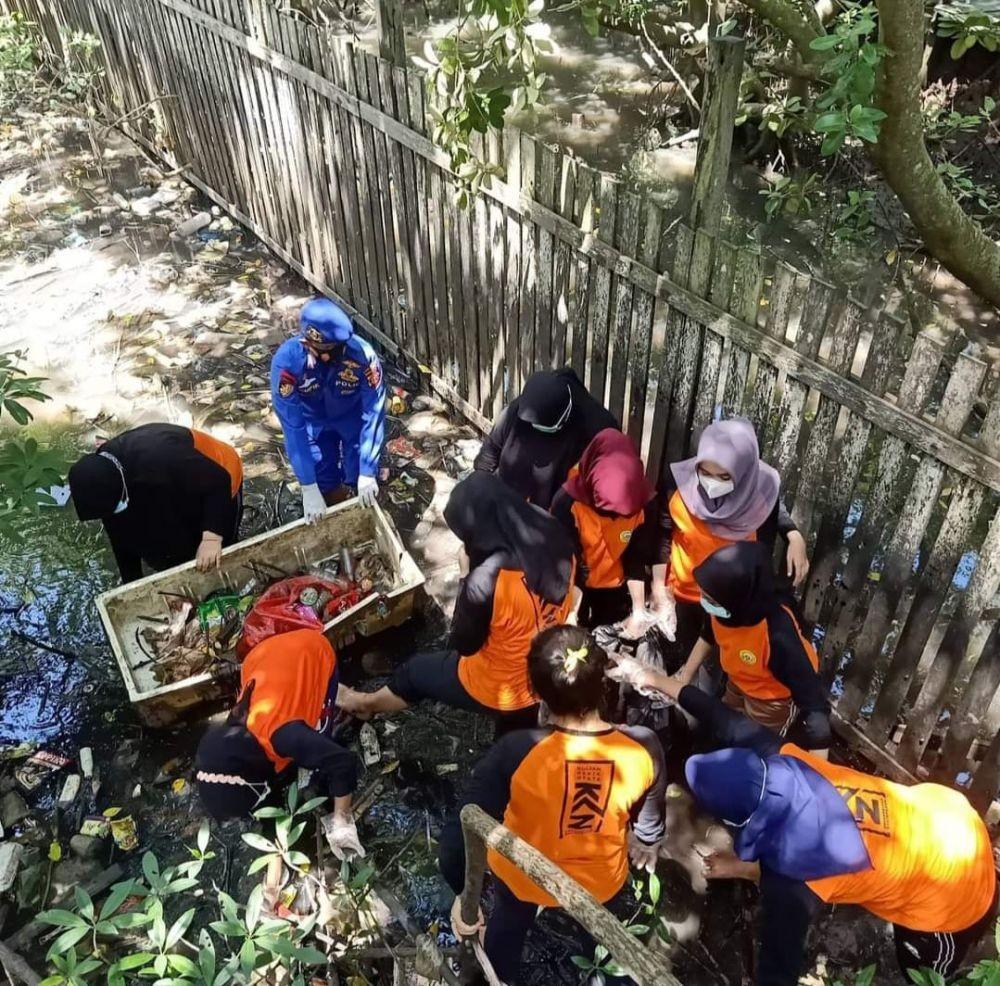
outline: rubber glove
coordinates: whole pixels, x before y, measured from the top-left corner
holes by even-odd
[[[637,659],[626,656],[614,655],[612,659],[613,663],[608,666],[605,671],[605,676],[614,681],[631,686],[638,689],[643,687],[646,683],[649,668]]]
[[[629,829],[628,838],[628,853],[631,864],[637,869],[650,873],[654,873],[659,856],[659,841],[649,844],[644,843],[636,837],[633,831]]]
[[[461,896],[456,896],[451,908],[450,919],[453,932],[459,937],[467,938],[477,934],[481,943],[485,933],[485,920],[482,909],[478,909],[476,924],[470,926],[465,924],[461,917]]]
[[[302,496],[303,516],[308,524],[315,524],[323,515],[327,508],[324,498],[317,483],[302,486],[301,490]]]
[[[222,536],[206,530],[197,550],[195,559],[197,571],[205,572],[213,568],[219,569],[221,563],[222,543]]]
[[[653,620],[652,614],[646,609],[640,610],[633,610],[630,616],[623,622],[621,630],[621,635],[624,639],[633,640],[641,638],[652,624]]]
[[[654,595],[652,614],[658,627],[668,640],[672,642],[676,639],[677,622],[676,601],[672,592],[668,590]]]
[[[375,477],[363,476],[359,476],[357,486],[358,497],[362,506],[370,507],[374,505],[379,491],[378,483]]]
[[[353,817],[334,812],[324,817],[322,821],[324,833],[328,844],[335,857],[339,860],[351,859],[355,857],[364,858],[366,853],[360,842],[355,822]]]

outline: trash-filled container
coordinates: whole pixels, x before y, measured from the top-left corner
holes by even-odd
[[[328,573],[360,559],[374,562],[384,577],[360,600],[321,624],[335,647],[404,622],[412,615],[416,590],[425,583],[421,571],[403,547],[391,519],[377,505],[365,508],[355,498],[330,508],[314,526],[299,520],[223,550],[220,569],[199,573],[193,561],[98,595],[96,604],[131,700],[143,722],[153,726],[170,725],[191,707],[223,696],[239,669],[235,653],[237,637],[220,654],[213,651],[205,602],[214,598],[238,597],[243,606],[230,603],[230,614],[250,607],[255,594],[264,592],[262,579],[291,577],[306,571]],[[171,681],[183,663],[167,667],[149,638],[167,634],[172,616],[179,621],[178,605],[187,607],[187,621],[200,620],[195,636],[204,631],[204,638],[191,645],[202,650],[205,669]]]

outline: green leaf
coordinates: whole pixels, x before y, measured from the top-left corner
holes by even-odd
[[[840,38],[834,34],[828,34],[813,39],[809,45],[810,49],[816,51],[828,51],[836,47],[840,42]]]
[[[571,956],[571,962],[578,968],[589,971],[595,967],[592,960],[586,957],[578,955]]]
[[[210,838],[210,827],[206,819],[200,825],[196,840],[199,851],[203,854],[206,852]]]
[[[278,853],[272,853],[268,855],[259,857],[251,863],[247,871],[251,875],[267,867],[270,863],[272,859],[280,858]]]
[[[219,921],[211,922],[208,926],[218,934],[227,937],[246,936],[247,930],[242,923],[235,921],[225,921]]]
[[[277,852],[277,846],[271,841],[256,833],[243,833],[242,840],[252,848],[262,852],[273,853]]]
[[[65,978],[61,975],[56,974],[45,978],[40,981],[39,986],[60,986],[65,982]]]
[[[154,959],[155,955],[149,952],[138,952],[124,956],[115,963],[123,971],[130,971],[144,966]]]
[[[54,909],[40,912],[36,919],[44,923],[66,928],[87,928],[86,922],[77,914],[64,909]]]
[[[151,887],[154,887],[158,885],[160,877],[159,863],[154,854],[150,852],[146,852],[143,856],[141,862],[143,874]]]
[[[74,898],[78,909],[83,916],[89,921],[93,921],[95,916],[94,905],[90,895],[80,886],[74,887]]]
[[[650,928],[648,925],[642,924],[632,924],[626,926],[626,930],[631,934],[635,936],[642,936],[649,932]]]
[[[817,118],[813,126],[814,130],[820,133],[827,133],[843,129],[846,124],[846,115],[841,111],[832,111],[821,115]]]
[[[48,859],[52,862],[59,862],[62,858],[62,852],[61,845],[56,840],[50,843],[48,851]]]
[[[258,884],[251,893],[248,898],[246,906],[245,921],[248,929],[252,931],[256,926],[259,920],[263,904],[263,897],[264,889],[262,884]]]
[[[300,962],[309,965],[319,965],[326,964],[328,960],[326,955],[318,949],[310,946],[296,947],[293,950],[293,957]]]
[[[11,399],[4,399],[3,406],[18,425],[26,425],[32,419],[32,415],[29,411],[16,401]]]
[[[134,928],[143,926],[149,923],[152,919],[149,915],[141,911],[130,911],[117,915],[110,919],[110,923],[115,927],[121,930]]]
[[[309,800],[298,809],[298,814],[303,814],[311,812],[323,805],[328,799],[324,797],[318,797]]]
[[[654,906],[658,904],[661,894],[661,883],[658,875],[654,872],[649,875],[648,882],[648,889],[650,900]]]
[[[200,974],[198,967],[192,959],[185,955],[176,953],[169,956],[169,964],[171,969],[183,976],[192,977],[196,977]]]
[[[60,955],[74,948],[78,942],[82,940],[90,931],[89,927],[85,926],[67,930],[58,936],[51,945],[46,956],[47,960],[51,961],[55,956]]]
[[[261,819],[278,818],[287,816],[287,811],[283,808],[273,806],[269,806],[257,810],[253,813],[255,818]]]
[[[195,912],[195,908],[191,908],[186,911],[174,922],[166,936],[163,947],[164,951],[168,951],[178,943],[183,936],[193,919]]]
[[[99,919],[104,920],[111,916],[121,905],[131,892],[131,885],[128,881],[116,885],[111,891],[101,907],[99,914]]]

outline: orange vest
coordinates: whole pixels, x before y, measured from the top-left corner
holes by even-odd
[[[477,653],[461,658],[458,668],[459,680],[467,692],[481,704],[500,711],[512,711],[526,708],[537,703],[528,678],[527,655],[534,637],[544,629],[564,623],[571,607],[571,596],[569,592],[560,605],[549,604],[528,590],[522,572],[503,569],[498,574],[494,595],[492,618],[487,640]]]
[[[243,471],[240,456],[233,447],[203,432],[190,428],[195,449],[200,453],[221,466],[230,475],[231,496],[235,497],[243,482]]]
[[[629,873],[626,836],[631,810],[653,782],[654,766],[648,751],[639,743],[614,728],[602,733],[586,734],[554,731],[530,750],[512,777],[509,801],[503,819],[503,824],[576,880],[600,902],[606,902],[620,890]],[[520,900],[544,906],[558,906],[558,902],[492,848],[487,854],[490,868]]]
[[[690,602],[700,602],[701,594],[693,574],[694,570],[715,551],[732,543],[732,540],[715,535],[704,521],[690,513],[679,491],[675,491],[669,502],[669,510],[673,525],[670,559],[670,568],[667,581],[675,597]],[[756,534],[752,534],[747,540],[756,541]]]
[[[788,699],[792,693],[769,670],[771,643],[766,620],[749,627],[735,627],[725,625],[712,615],[711,620],[713,634],[720,650],[721,665],[731,681],[745,694],[753,698],[764,700]],[[818,657],[812,644],[802,636],[798,623],[790,609],[783,606],[795,625],[800,640],[814,670],[818,670]]]
[[[984,823],[961,793],[936,784],[902,785],[817,758],[789,743],[780,752],[805,762],[836,787],[853,814],[872,863],[872,869],[809,881],[808,885],[824,902],[858,904],[883,919],[922,932],[958,932],[978,922],[992,904],[996,887],[996,876],[989,835]]]
[[[614,588],[624,584],[624,571],[621,559],[629,544],[633,533],[643,520],[643,510],[628,516],[608,516],[583,503],[574,500],[572,511],[581,542],[583,559],[588,569],[587,588]]]
[[[254,683],[246,723],[247,729],[258,741],[278,773],[286,768],[292,761],[277,754],[270,739],[278,729],[292,721],[301,720],[313,728],[320,720],[330,681],[336,667],[335,651],[328,640],[318,630],[302,629],[272,636],[252,649],[241,666],[241,699],[250,683]]]

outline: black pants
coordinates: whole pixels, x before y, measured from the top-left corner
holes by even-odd
[[[495,879],[495,904],[487,922],[484,945],[485,951],[498,977],[509,986],[518,986],[520,979],[521,958],[526,937],[536,919],[538,908],[536,904],[519,900],[501,880]],[[593,959],[596,943],[591,935],[581,928],[581,940],[582,956]],[[633,981],[628,977],[605,976],[607,984],[627,984]],[[619,899],[625,895],[621,892],[604,905],[614,913]]]
[[[600,626],[607,626],[622,621],[630,615],[631,603],[626,585],[609,588],[597,588],[585,587],[582,591],[582,599],[579,614],[579,625],[588,629]]]
[[[993,902],[982,918],[966,929],[950,933],[940,932],[919,932],[897,924],[893,925],[894,941],[898,963],[906,981],[910,983],[909,970],[931,969],[947,979],[959,969],[969,949],[975,945],[987,929],[992,926],[996,914],[997,897],[995,893]]]
[[[483,705],[466,691],[458,676],[459,655],[454,651],[440,651],[415,654],[395,670],[388,686],[393,693],[411,705],[423,700],[440,701],[449,706],[486,715],[495,720],[497,737],[515,729],[535,727],[538,721],[538,704],[524,709],[506,712]]]

